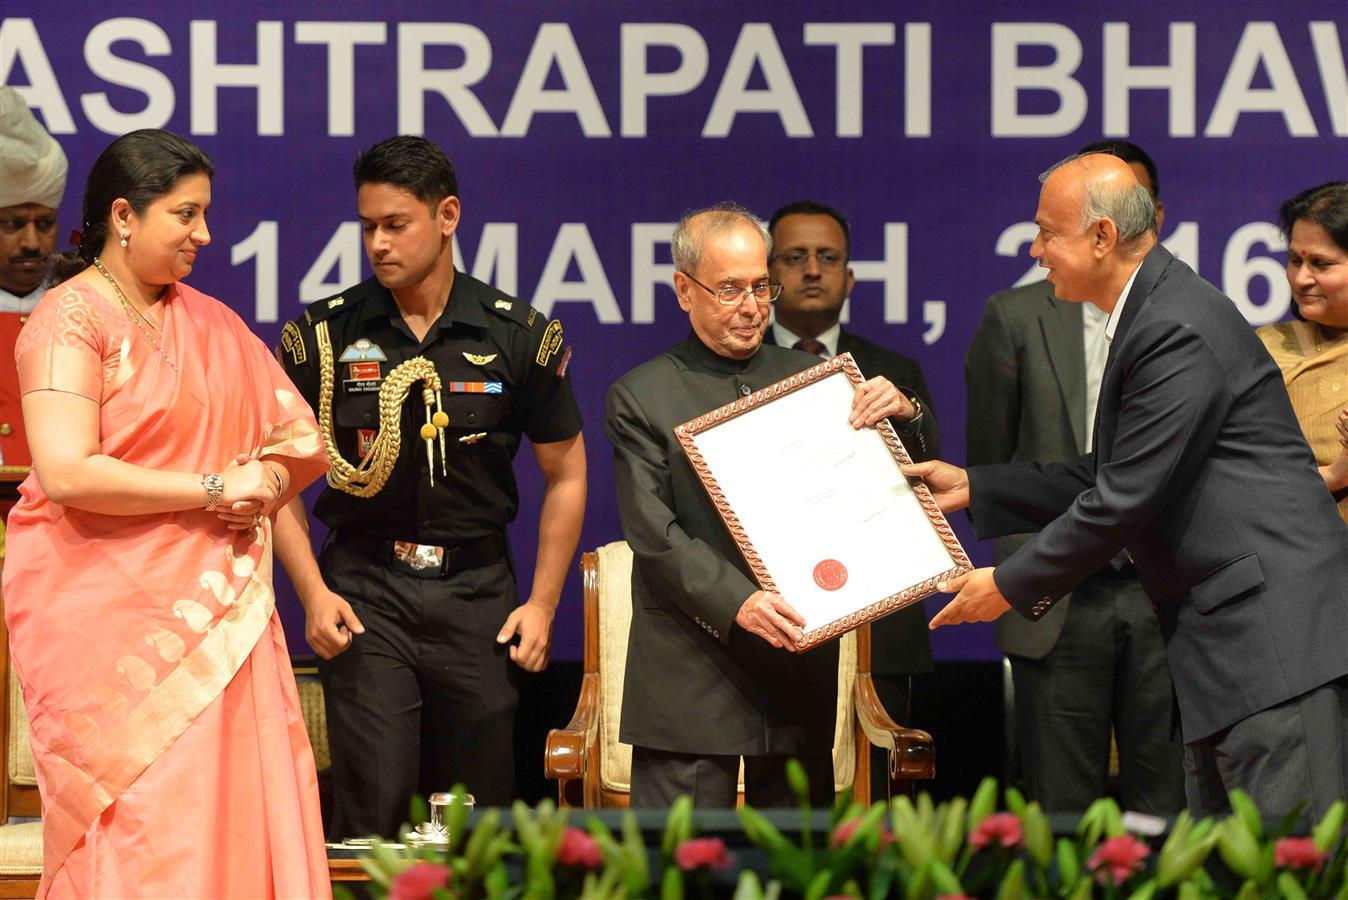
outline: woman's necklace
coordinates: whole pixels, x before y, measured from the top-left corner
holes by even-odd
[[[1319,355],[1325,345],[1334,346],[1348,334],[1348,330],[1329,328],[1319,323],[1312,323],[1315,349],[1315,354]]]
[[[158,352],[173,371],[178,372],[178,367],[168,355],[152,332],[145,327],[146,323],[156,331],[160,330],[157,326],[133,307],[124,294],[117,281],[101,262],[99,258],[95,257],[94,265],[99,272],[111,285],[117,298],[129,318]]]

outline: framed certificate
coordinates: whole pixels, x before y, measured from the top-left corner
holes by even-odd
[[[937,583],[972,570],[970,560],[924,484],[910,484],[898,466],[912,461],[888,420],[858,431],[847,422],[853,397],[864,379],[850,354],[843,354],[676,427],[676,437],[763,590],[779,593],[806,621],[802,646],[812,646],[917,602],[935,591]]]

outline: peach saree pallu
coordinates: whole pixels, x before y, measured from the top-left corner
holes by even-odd
[[[272,591],[271,523],[265,519],[251,532],[233,532],[206,510],[135,516],[102,515],[52,503],[32,474],[9,521],[4,597],[14,665],[24,691],[44,811],[44,872],[38,896],[310,897],[330,895],[314,765]],[[291,472],[291,497],[327,467],[313,415],[264,346],[226,306],[182,284],[168,287],[160,336],[88,286],[73,282],[48,292],[35,311],[15,348],[22,390],[52,389],[79,394],[98,402],[100,453],[149,469],[205,473],[222,471],[239,453],[280,458]]]

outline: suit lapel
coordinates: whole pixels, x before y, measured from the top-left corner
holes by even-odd
[[[1132,325],[1148,302],[1164,271],[1174,258],[1169,251],[1158,242],[1144,260],[1128,294],[1109,348],[1101,384],[1101,394],[1096,411],[1096,419],[1093,425],[1097,439],[1095,443],[1096,449],[1100,450],[1099,429],[1108,404],[1108,415],[1116,416],[1120,392],[1111,386],[1111,380],[1118,377],[1112,368],[1119,349],[1123,344]]]
[[[1077,452],[1083,452],[1085,445],[1086,429],[1090,423],[1085,423],[1085,369],[1082,312],[1079,304],[1056,302],[1051,293],[1045,298],[1039,321],[1045,345],[1045,353],[1050,362],[1060,389],[1076,443]]]

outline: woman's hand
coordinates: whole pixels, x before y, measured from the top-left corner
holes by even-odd
[[[279,464],[255,459],[246,454],[240,454],[220,473],[225,485],[216,515],[231,528],[243,531],[255,527],[264,515],[270,515],[284,490],[285,478],[277,469],[284,469]]]
[[[1319,467],[1320,473],[1330,491],[1336,494],[1348,488],[1348,407],[1340,412],[1335,426],[1338,435],[1340,446],[1340,451],[1336,458],[1328,465]]]

